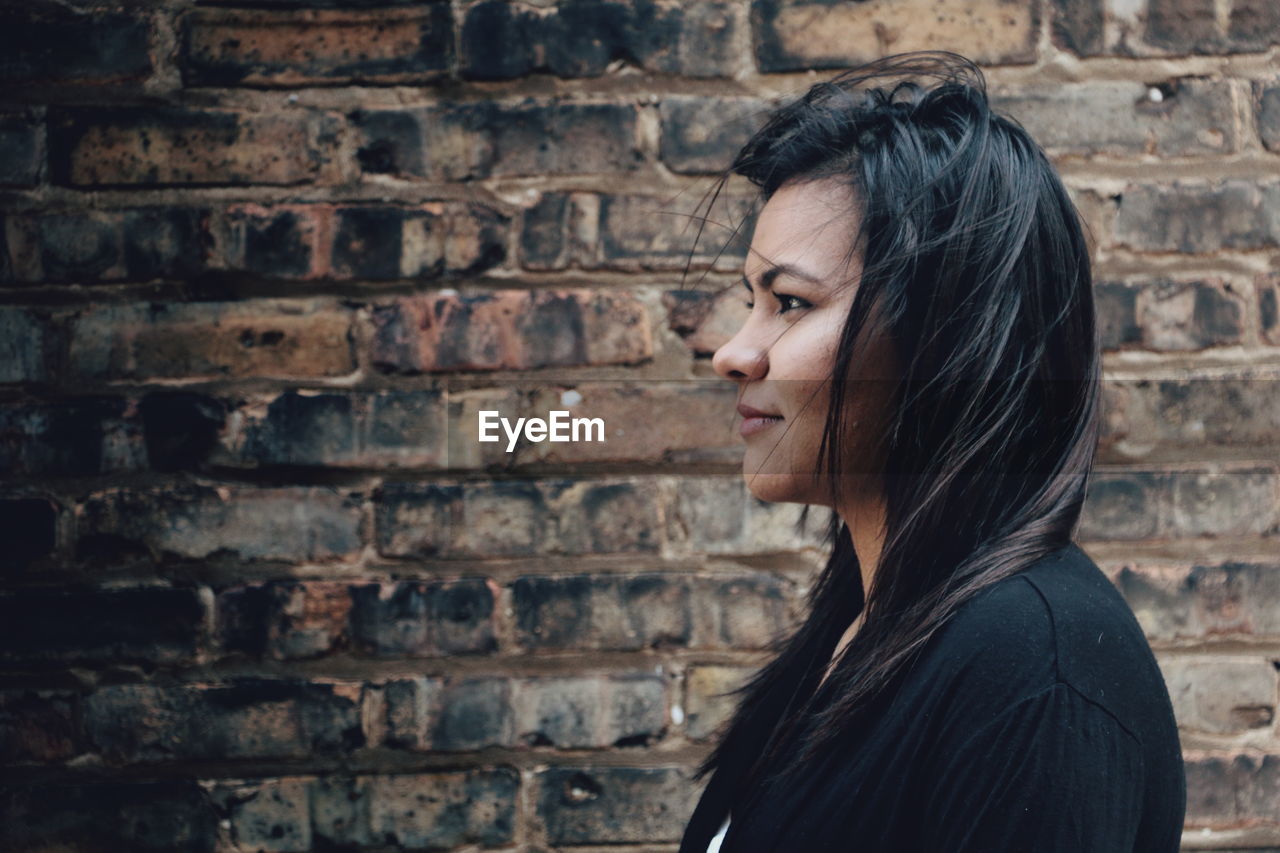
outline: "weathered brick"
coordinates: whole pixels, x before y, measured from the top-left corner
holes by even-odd
[[[463,76],[479,79],[510,79],[545,70],[562,77],[594,77],[607,73],[618,60],[646,69],[695,77],[730,75],[739,63],[734,49],[740,34],[746,31],[745,15],[739,5],[718,1],[674,4],[603,2],[570,2],[545,10],[499,0],[486,0],[469,8],[462,27],[461,58]]]
[[[548,840],[553,844],[663,843],[677,841],[697,799],[689,796],[691,783],[683,770],[676,768],[595,768],[555,767],[536,773],[537,817],[545,827]]]
[[[19,4],[0,11],[0,55],[6,58],[0,66],[0,81],[12,87],[36,83],[80,83],[103,84],[139,81],[151,73],[153,65],[151,26],[148,18],[135,12],[108,11],[96,6],[82,10],[54,4]]]
[[[752,7],[757,62],[762,71],[773,72],[846,67],[874,60],[886,54],[915,50],[940,49],[958,52],[984,65],[1034,62],[1036,55],[1035,43],[1039,30],[1038,5],[1011,0],[984,0],[959,7],[941,0],[871,0],[867,2],[831,2],[827,0],[754,0]]]
[[[1277,823],[1275,805],[1280,799],[1280,754],[1241,754],[1233,757],[1223,756],[1196,757],[1186,762],[1187,782],[1187,801],[1186,820],[1190,827],[1235,827],[1262,822],[1270,826]]]
[[[709,358],[735,335],[746,320],[748,310],[736,287],[722,287],[713,289],[666,291],[663,295],[663,305],[667,310],[668,328],[679,335],[695,358]]]
[[[1131,185],[1123,192],[1115,222],[1115,238],[1121,244],[1138,250],[1199,253],[1228,249],[1262,249],[1280,246],[1280,184],[1232,179],[1213,184]]]
[[[46,342],[51,336],[48,322],[39,312],[12,306],[0,306],[0,383],[34,383],[46,381],[50,374],[49,361],[46,349]]]
[[[1159,351],[1184,351],[1240,343],[1245,335],[1246,306],[1244,297],[1233,289],[1230,283],[1217,279],[1193,281],[1169,281],[1124,283],[1102,282],[1096,286],[1099,297],[1100,335],[1103,348],[1111,350],[1131,348]]]
[[[220,782],[210,786],[210,797],[227,817],[232,842],[238,846],[271,853],[293,853],[312,849],[312,839],[309,801],[311,788],[310,780],[304,776],[239,782]]]
[[[352,599],[348,583],[317,581],[276,581],[260,584],[236,586],[219,592],[216,600],[218,637],[222,650],[278,660],[316,657],[348,646]]]
[[[412,390],[355,394],[288,391],[277,396],[246,401],[236,409],[229,429],[221,436],[217,462],[239,466],[410,467],[442,468],[449,466],[447,442],[447,405],[441,390]]]
[[[364,745],[359,713],[359,683],[243,679],[228,684],[163,686],[135,684],[100,688],[83,699],[85,731],[92,745],[111,762],[136,763],[190,759],[303,758],[349,751]],[[149,721],[145,727],[137,724],[140,718]]]
[[[148,783],[114,779],[84,784],[10,784],[0,789],[0,845],[9,850],[126,850],[159,853],[179,849],[193,853],[215,853],[220,815],[197,781],[190,779],[170,779]]]
[[[1145,40],[1151,45],[1178,52],[1211,52],[1221,45],[1214,0],[1148,0],[1146,19]]]
[[[6,236],[13,262],[13,277],[21,282],[53,282],[146,281],[162,278],[185,278],[202,272],[207,266],[211,239],[208,229],[210,210],[198,208],[153,206],[118,210],[81,210],[9,216]]]
[[[242,204],[229,207],[219,223],[220,246],[209,266],[236,271],[242,271],[273,278],[315,278],[326,274],[328,247],[320,244],[323,235],[331,231],[332,208],[324,205],[276,205],[268,207],[256,204]]]
[[[21,112],[0,113],[0,185],[19,186],[33,186],[41,179],[45,154],[44,149],[43,116],[32,109]]]
[[[1112,472],[1103,471],[1095,474],[1091,479],[1078,533],[1081,539],[1108,540],[1139,540],[1156,536],[1160,530],[1162,493],[1167,492],[1169,486],[1166,477],[1150,472]]]
[[[1269,728],[1275,720],[1277,683],[1277,669],[1266,659],[1225,659],[1220,657],[1187,659],[1179,657],[1161,661],[1161,668],[1171,697],[1180,730],[1232,734],[1254,729]]]
[[[413,373],[437,371],[515,369],[637,363],[652,357],[653,347],[648,316],[642,303],[630,293],[578,289],[547,291],[501,290],[465,295],[452,291],[416,294],[374,307],[375,336],[372,345],[373,366],[386,372]]]
[[[753,200],[734,198],[723,201],[721,208],[712,215],[698,209],[673,209],[673,201],[690,208],[684,195],[668,199],[640,196],[607,195],[600,198],[599,242],[598,259],[593,265],[630,270],[647,269],[682,271],[688,266],[739,272],[750,243],[754,219]]]
[[[673,171],[683,173],[720,173],[727,169],[738,151],[765,118],[769,105],[765,100],[753,98],[727,98],[674,95],[662,98],[659,109],[662,126],[661,157],[664,164]]]
[[[406,558],[438,556],[447,558],[564,553],[568,554],[650,552],[658,549],[661,538],[660,512],[657,493],[652,482],[618,480],[596,481],[499,481],[458,484],[386,484],[378,493],[375,511],[379,552],[386,556]]]
[[[798,528],[801,508],[799,504],[765,503],[750,494],[742,477],[736,474],[731,476],[683,477],[676,484],[674,505],[667,510],[669,540],[675,549],[693,554],[790,554],[820,545],[822,541],[821,525],[812,522],[803,530]]]
[[[1260,370],[1257,374],[1234,377],[1202,377],[1179,380],[1112,380],[1107,383],[1108,433],[1104,444],[1110,459],[1141,459],[1157,449],[1182,448],[1189,452],[1202,452],[1208,447],[1266,447],[1273,444],[1280,425],[1280,403],[1275,392],[1278,376]]]
[[[1170,641],[1182,639],[1212,639],[1235,636],[1267,637],[1280,635],[1280,565],[1258,563],[1230,562],[1217,565],[1198,565],[1190,567],[1122,566],[1115,578],[1115,583],[1133,610],[1148,637],[1154,641]]]
[[[7,438],[0,446],[0,473],[30,476],[76,476],[115,473],[145,469],[147,465],[142,427],[129,400],[116,397],[80,397],[0,408],[0,430]]]
[[[1170,506],[1166,527],[1171,535],[1179,537],[1200,536],[1237,536],[1264,535],[1277,532],[1280,521],[1280,477],[1275,469],[1246,467],[1223,470],[1174,472],[1171,478]]]
[[[1253,90],[1257,124],[1263,145],[1271,152],[1280,152],[1280,84],[1268,84],[1254,83]]]
[[[21,762],[39,762],[43,763],[64,761],[80,751],[80,740],[77,719],[77,697],[73,694],[54,690],[0,690],[0,760],[7,764]]]
[[[53,180],[77,186],[100,186],[142,184],[295,184],[318,179],[336,143],[332,121],[322,114],[297,110],[257,113],[163,107],[59,110],[51,113],[49,146]]]
[[[368,813],[370,843],[398,845],[404,848],[445,850],[471,844],[489,847],[508,845],[514,840],[514,826],[519,777],[515,771],[505,768],[440,773],[365,777],[362,782]]]
[[[136,587],[119,589],[59,590],[23,590],[0,596],[0,657],[22,660],[148,661],[168,663],[192,659],[199,648],[206,611],[196,590],[188,588]]]
[[[1263,341],[1273,345],[1280,345],[1280,274],[1264,274],[1257,277],[1255,282],[1258,298],[1258,311],[1260,330]]]
[[[743,684],[753,671],[742,667],[707,665],[689,667],[685,681],[685,697],[684,701],[685,729],[689,737],[695,740],[705,740],[714,736],[733,713],[739,700],[737,695],[725,695]]]
[[[187,85],[236,86],[293,86],[314,83],[422,83],[446,77],[453,62],[453,20],[449,2],[426,2],[413,9],[379,10],[234,10],[196,9],[182,16],[182,74]]]
[[[1136,155],[1179,156],[1225,154],[1238,150],[1240,144],[1229,83],[1191,78],[1173,80],[1162,87],[1163,99],[1157,103],[1148,98],[1149,85],[1138,81],[1115,81],[1062,84],[994,93],[992,106],[1018,120],[1042,146],[1053,153],[1084,156],[1105,155],[1131,156]]]
[[[78,528],[77,556],[84,561],[112,561],[127,556],[152,560],[226,558],[248,560],[320,561],[349,558],[360,550],[360,498],[329,487],[213,487],[190,485],[167,489],[113,489],[89,495],[77,509]]]
[[[6,542],[6,553],[0,561],[0,573],[24,570],[34,563],[52,555],[57,547],[59,518],[62,507],[54,500],[43,496],[15,497],[0,498],[0,541]]]
[[[1103,0],[1051,0],[1052,24],[1051,31],[1053,42],[1059,47],[1082,56],[1094,56],[1105,52],[1105,30],[1106,10]]]
[[[373,656],[431,656],[489,652],[496,649],[494,591],[484,580],[479,578],[437,582],[403,581],[354,585],[349,589],[352,601],[351,624],[352,639],[357,650]]]
[[[630,172],[643,166],[643,155],[638,147],[636,107],[628,104],[525,99],[517,102],[488,101],[453,103],[405,111],[361,110],[350,115],[358,134],[357,160],[364,170],[451,181],[497,177]]]
[[[506,217],[485,206],[460,203],[431,202],[411,208],[387,207],[345,207],[337,209],[332,256],[332,275],[339,279],[350,278],[384,280],[405,278],[430,279],[446,275],[475,275],[499,265],[506,259],[506,231],[509,223]]]
[[[665,681],[659,676],[638,674],[630,676],[522,679],[516,682],[513,700],[515,720],[514,731],[517,740],[531,746],[552,746],[560,748],[601,748],[613,746],[644,745],[660,736],[666,725]]]
[[[1280,7],[1270,0],[1233,0],[1227,24],[1227,35],[1232,51],[1266,51],[1269,47],[1280,44]]]
[[[82,381],[143,380],[163,378],[314,377],[339,376],[351,373],[356,367],[353,348],[353,311],[326,300],[266,300],[196,303],[104,304],[84,308],[70,323],[69,374]]]
[[[432,749],[442,751],[470,751],[492,746],[508,745],[514,742],[514,718],[512,712],[511,683],[504,679],[482,678],[463,678],[445,682],[440,688],[429,736]]]
[[[793,621],[794,593],[785,582],[768,575],[693,578],[661,575],[607,576],[578,575],[562,577],[525,576],[512,585],[518,643],[529,648],[565,648],[611,650],[633,650],[664,646],[699,648],[763,648]]]

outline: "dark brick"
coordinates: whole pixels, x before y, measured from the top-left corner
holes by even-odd
[[[1275,825],[1275,804],[1280,794],[1280,754],[1241,754],[1233,757],[1203,756],[1187,762],[1187,823],[1192,826],[1235,828],[1260,821]]]
[[[657,575],[620,577],[578,575],[569,577],[521,577],[512,586],[518,643],[526,648],[569,648],[611,650],[633,650],[670,645],[678,647],[688,646],[693,636],[694,622],[689,587],[682,578]]]
[[[335,277],[371,280],[417,279],[424,280],[481,273],[502,263],[506,257],[506,217],[487,207],[457,203],[429,203],[417,208],[383,207],[348,207],[337,210],[336,232],[332,249],[332,273]]]
[[[178,207],[146,207],[111,211],[53,212],[14,217],[10,231],[15,260],[14,275],[21,281],[87,282],[128,280],[141,282],[161,278],[184,278],[198,274],[206,268],[211,239],[208,230],[208,210]]]
[[[649,70],[695,77],[730,75],[737,68],[736,42],[746,27],[742,8],[730,2],[700,2],[673,4],[612,2],[608,0],[571,0],[544,11],[513,3],[486,1],[469,8],[462,29],[461,55],[463,75],[476,79],[511,79],[541,70],[563,77],[595,77],[607,73],[615,61]]]
[[[1139,343],[1142,333],[1137,321],[1137,300],[1138,288],[1124,283],[1116,282],[1096,282],[1094,290],[1100,345],[1105,350],[1115,350],[1127,345]]]
[[[54,500],[41,497],[10,497],[0,499],[0,541],[6,542],[6,552],[0,563],[0,572],[25,570],[33,563],[50,556],[57,546],[58,522],[61,508]]]
[[[77,697],[70,693],[30,690],[0,690],[0,762],[53,762],[64,761],[80,751],[77,718]]]
[[[1169,538],[1187,538],[1201,536],[1263,536],[1280,528],[1280,478],[1274,468],[1245,466],[1203,471],[1183,470],[1172,473],[1168,515],[1164,524]],[[1178,420],[1185,424],[1189,413],[1195,410],[1194,404],[1180,408]],[[1173,417],[1173,412],[1165,412],[1166,416]]]
[[[279,660],[288,660],[315,657],[349,647],[349,625],[352,602],[348,584],[341,582],[303,581],[279,581],[231,588],[219,593],[217,599],[217,627],[220,644],[225,651]]]
[[[1095,56],[1105,52],[1104,29],[1106,12],[1103,0],[1052,0],[1052,38],[1057,46],[1081,56]]]
[[[1153,45],[1180,52],[1210,52],[1220,44],[1220,35],[1217,25],[1214,0],[1149,0],[1146,18],[1146,41]]]
[[[243,253],[241,266],[244,270],[272,277],[295,278],[304,277],[313,271],[315,249],[314,222],[298,209],[269,209],[256,216],[254,211],[244,211],[244,215],[238,218],[243,224]]]
[[[1099,472],[1091,480],[1079,531],[1081,539],[1138,540],[1153,537],[1159,532],[1162,496],[1170,487],[1167,478],[1161,475],[1147,472]]]
[[[1272,0],[1233,0],[1230,9],[1227,33],[1233,51],[1266,51],[1269,47],[1280,44],[1280,6]]]
[[[430,733],[430,742],[433,749],[441,751],[465,751],[481,749],[488,746],[504,746],[514,743],[514,724],[511,707],[510,682],[504,679],[465,679],[445,684],[439,697],[440,709]]]
[[[220,815],[197,781],[186,779],[144,782],[115,779],[108,782],[81,784],[11,784],[0,789],[0,846],[12,851],[59,850],[103,851],[116,850],[161,852],[181,849],[190,853],[215,853]]]
[[[567,193],[550,192],[542,194],[538,202],[524,212],[520,240],[520,261],[523,266],[530,269],[562,269],[566,266],[568,242],[566,231],[570,221],[570,197]]]
[[[127,589],[68,591],[29,590],[0,596],[0,655],[12,659],[35,660],[145,661],[168,662],[187,660],[196,653],[202,631],[204,608],[196,589],[140,587]]]
[[[0,114],[0,185],[21,186],[32,186],[38,183],[42,177],[44,158],[44,143],[42,121],[43,116],[31,110],[19,113]]]
[[[188,85],[235,86],[293,86],[310,83],[424,83],[446,77],[453,63],[453,19],[449,2],[427,2],[410,9],[389,9],[317,11],[213,9],[197,9],[182,15],[182,75]]]
[[[219,435],[225,427],[228,413],[226,404],[220,400],[203,395],[186,392],[156,392],[144,395],[137,405],[144,428],[148,465],[156,471],[200,470],[217,444]]]
[[[360,651],[375,656],[430,656],[470,653],[486,653],[496,649],[494,599],[493,592],[483,579],[466,579],[450,582],[433,582],[403,581],[386,584],[356,585],[351,588],[352,606],[351,621],[352,639]]]
[[[144,468],[141,427],[127,400],[116,397],[79,397],[50,402],[0,408],[0,433],[5,439],[0,445],[0,473],[34,476],[78,476],[120,472]]]
[[[1255,279],[1258,297],[1258,311],[1260,331],[1264,342],[1274,345],[1280,345],[1280,275],[1262,274]]]
[[[0,14],[0,80],[11,86],[36,83],[88,82],[98,84],[140,80],[152,71],[150,24],[146,18],[137,14],[107,11],[97,8],[81,11],[50,3],[37,5],[33,2],[11,7]]]
[[[423,293],[374,307],[375,333],[371,356],[375,367],[386,372],[408,373],[467,370],[526,369],[640,362],[652,356],[652,336],[644,306],[631,294],[589,290],[552,291],[492,290],[472,295]]]
[[[34,311],[12,306],[0,306],[0,383],[42,383],[49,377],[49,360],[47,356],[46,343],[51,337],[48,324],[42,315]]]
[[[661,159],[669,169],[683,173],[718,173],[728,169],[739,150],[762,121],[768,104],[760,99],[734,98],[719,98],[674,95],[664,98],[659,106],[662,125]]]
[[[519,742],[532,746],[552,746],[563,749],[646,745],[661,736],[666,724],[665,682],[661,675],[638,675],[633,676],[523,679],[516,682],[515,707],[515,736]]]
[[[1119,243],[1139,250],[1194,253],[1212,252],[1222,249],[1253,249],[1274,248],[1280,244],[1280,184],[1238,180],[1227,180],[1216,184],[1131,185],[1123,192],[1115,224],[1116,239]]]
[[[508,767],[442,773],[391,775],[360,777],[357,787],[356,806],[363,806],[363,814],[355,819],[354,830],[316,832],[322,836],[344,838],[371,845],[393,845],[404,849],[449,850],[471,845],[490,847],[507,846],[513,842],[519,774]],[[361,842],[362,824],[369,827]]]
[[[316,180],[330,157],[335,144],[327,116],[299,110],[253,113],[166,107],[51,110],[49,147],[52,178],[57,182],[78,186],[146,185],[293,184]]]
[[[688,795],[690,782],[684,772],[675,768],[590,768],[556,767],[537,773],[537,816],[546,828],[548,840],[554,844],[660,843],[677,841],[696,801]]]
[[[118,685],[99,688],[84,699],[84,726],[91,743],[111,763],[135,763],[197,759],[276,758],[303,758],[348,752],[365,745],[360,722],[359,684],[289,681],[245,678],[227,684],[195,686]],[[138,726],[138,719],[147,719],[147,726]]]
[[[1265,147],[1272,152],[1280,152],[1280,84],[1266,85],[1254,83],[1254,91],[1257,123],[1262,141]]]
[[[349,115],[349,120],[360,136],[361,142],[356,154],[361,171],[368,174],[387,174],[425,177],[426,153],[423,146],[423,131],[418,113],[393,110],[359,110]]]
[[[1118,396],[1114,411],[1109,412],[1111,441],[1126,441],[1138,447],[1141,454],[1178,448],[1192,455],[1214,447],[1261,448],[1273,444],[1280,419],[1280,395],[1276,394],[1277,375],[1261,372],[1255,375],[1202,377],[1179,380],[1109,380],[1107,391]],[[1267,517],[1267,510],[1260,506],[1250,517]],[[1250,477],[1251,468],[1229,475]]]
[[[221,814],[225,815],[223,826],[228,829],[232,841],[238,848],[264,851],[300,851],[314,849],[310,812],[310,779],[293,776],[288,778],[222,782],[210,785],[208,789]]]
[[[958,7],[943,0],[910,0],[889,4],[819,0],[754,0],[751,7],[756,59],[761,71],[774,72],[846,67],[872,61],[885,54],[922,49],[952,50],[983,64],[1029,63],[1035,61],[1039,5],[1007,0],[982,0]]]
[[[454,540],[461,522],[463,486],[454,484],[419,484],[387,482],[375,494],[375,521],[378,552],[384,556],[425,558],[448,555],[454,552]]]
[[[213,487],[193,485],[164,489],[116,489],[89,495],[78,510],[77,558],[91,562],[111,562],[128,557],[162,561],[212,558],[240,560],[325,561],[350,558],[360,550],[360,498],[329,487]],[[290,519],[286,526],[278,521],[283,517]]]

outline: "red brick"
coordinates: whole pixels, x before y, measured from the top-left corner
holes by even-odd
[[[582,289],[549,291],[492,290],[470,295],[442,292],[404,297],[374,308],[375,336],[372,349],[373,365],[386,372],[412,373],[440,371],[518,369],[636,363],[653,357],[652,338],[646,310],[637,298],[626,293]]]
[[[297,184],[325,178],[336,143],[332,122],[322,114],[297,110],[257,113],[166,107],[87,109],[52,112],[50,119],[50,151],[53,180],[77,186],[248,184]]]
[[[426,83],[446,76],[453,63],[453,21],[448,2],[428,2],[415,9],[353,10],[272,10],[196,9],[182,16],[182,72],[187,85],[238,86],[293,86],[314,83]]]
[[[172,378],[317,377],[346,375],[356,369],[352,337],[353,311],[322,301],[252,300],[226,303],[106,304],[84,309],[71,321],[70,374],[84,381]]]
[[[756,56],[761,71],[774,72],[845,67],[871,61],[886,54],[917,50],[952,50],[983,64],[1031,63],[1036,59],[1036,40],[1039,30],[1038,5],[1014,0],[985,0],[959,5],[940,0],[872,0],[868,2],[810,2],[801,0],[754,0],[752,7],[756,39]]]

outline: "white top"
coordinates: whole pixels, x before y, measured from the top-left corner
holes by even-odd
[[[707,849],[707,853],[718,853],[730,823],[730,817],[727,815],[717,834],[710,841]]]

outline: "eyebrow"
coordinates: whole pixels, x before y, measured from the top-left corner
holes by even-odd
[[[758,285],[764,289],[771,289],[774,282],[777,278],[783,275],[801,279],[817,285],[823,284],[821,279],[796,267],[788,264],[770,266],[759,278]],[[741,282],[750,292],[755,291],[746,275],[742,276]]]

